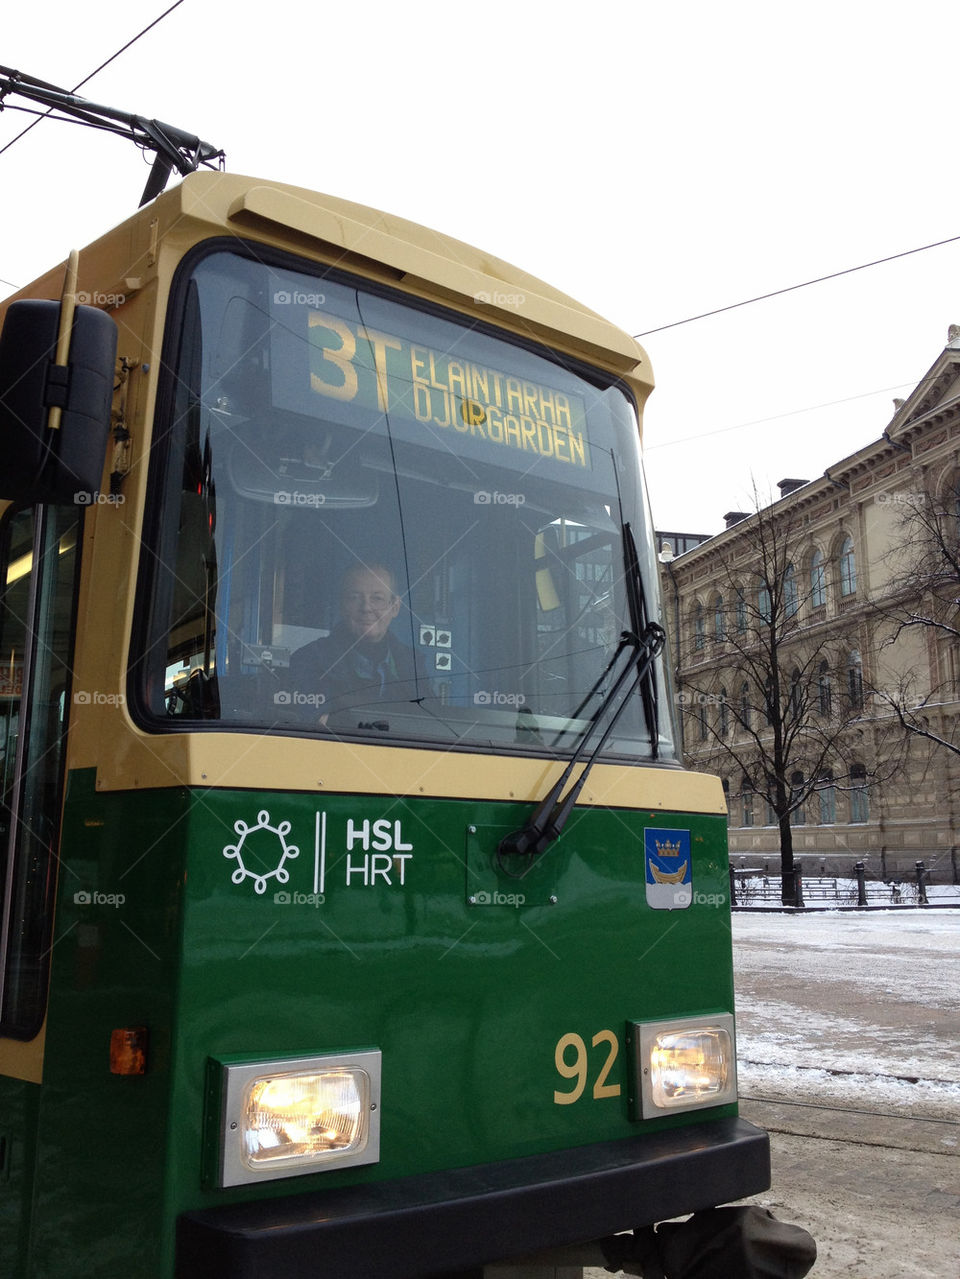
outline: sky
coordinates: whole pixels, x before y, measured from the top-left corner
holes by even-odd
[[[937,358],[960,315],[960,241],[701,320],[651,332],[708,311],[960,235],[960,173],[953,147],[960,6],[953,0],[812,0],[800,7],[755,0],[600,0],[578,7],[535,1],[369,0],[362,7],[279,0],[253,11],[204,0],[184,1],[78,91],[88,99],[188,129],[226,152],[228,170],[332,193],[431,226],[517,264],[642,338],[658,382],[643,418],[647,473],[655,524],[670,531],[719,532],[723,513],[775,495],[782,477],[809,478],[880,436],[893,414],[893,397],[905,397]],[[0,298],[136,210],[147,165],[129,141],[47,119],[0,156]],[[173,0],[50,0],[40,9],[7,6],[0,29],[0,63],[70,90],[173,4]],[[0,116],[0,148],[32,119],[8,108]]]

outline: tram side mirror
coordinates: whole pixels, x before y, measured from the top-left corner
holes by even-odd
[[[19,501],[67,504],[89,502],[100,486],[110,425],[117,345],[117,326],[110,316],[95,307],[76,306],[66,366],[55,364],[61,303],[47,300],[26,300],[10,304],[0,336],[0,498]],[[50,409],[55,406],[61,409],[59,428],[50,429]]]

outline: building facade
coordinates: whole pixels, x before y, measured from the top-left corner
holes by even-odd
[[[751,513],[729,512],[726,529],[679,556],[660,548],[665,606],[674,663],[675,691],[687,763],[720,774],[728,797],[732,864],[779,873],[781,849],[791,845],[806,874],[849,873],[860,859],[875,878],[910,879],[922,859],[937,882],[957,882],[960,818],[960,328],[951,328],[947,346],[877,440],[810,481],[783,480],[780,499]]]

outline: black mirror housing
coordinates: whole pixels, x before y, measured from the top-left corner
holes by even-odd
[[[117,325],[111,317],[97,308],[81,305],[75,309],[67,366],[58,366],[55,361],[61,305],[58,301],[26,300],[10,304],[0,336],[0,456],[0,498],[26,502],[46,502],[60,504],[89,503],[99,489],[110,427],[117,347]],[[48,423],[50,407],[61,407],[60,428],[52,430]]]

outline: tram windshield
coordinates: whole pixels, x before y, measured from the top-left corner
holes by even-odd
[[[149,550],[150,631],[140,695],[154,724],[250,727],[267,731],[551,754],[569,753],[616,715],[603,755],[675,759],[661,664],[640,684],[625,682],[626,707],[606,697],[620,670],[613,658],[622,634],[659,619],[656,567],[641,475],[636,413],[622,388],[541,349],[341,275],[316,276],[218,249],[199,260],[182,289],[182,318],[157,541]],[[629,584],[624,528],[638,549],[639,572]]]

